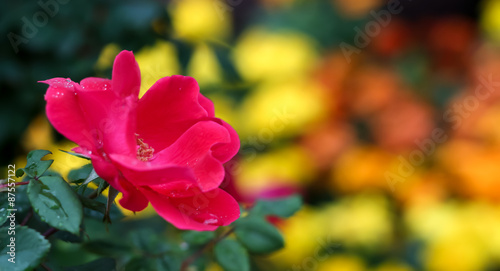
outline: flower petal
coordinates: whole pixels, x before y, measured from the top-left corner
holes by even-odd
[[[47,117],[56,130],[72,141],[86,149],[93,150],[90,133],[83,112],[80,107],[79,100],[76,94],[79,87],[77,83],[72,82],[70,79],[60,78],[55,78],[40,82],[50,85],[45,95],[45,100],[47,101],[46,110]]]
[[[130,51],[122,51],[116,56],[113,67],[112,74],[112,88],[116,95],[123,98],[129,96],[138,97],[140,89],[141,81],[140,72],[139,67],[132,52]]]
[[[200,105],[204,108],[208,115],[208,117],[215,117],[215,112],[213,103],[211,100],[204,96],[200,93],[198,96],[198,100]]]
[[[213,156],[219,160],[220,162],[224,163],[228,161],[237,154],[240,148],[240,142],[239,137],[235,130],[226,122],[220,119],[215,119],[213,120],[219,123],[226,128],[229,133],[230,137],[230,142],[217,144],[212,147],[212,152]]]
[[[114,165],[110,162],[105,160],[101,156],[95,155],[91,155],[92,163],[97,174],[100,177],[110,184],[114,188],[121,192],[123,195],[122,199],[120,199],[120,204],[125,208],[132,211],[140,211],[147,207],[148,201],[142,193],[125,179],[121,175],[121,174]]]
[[[120,205],[125,208],[131,211],[136,212],[141,211],[146,208],[149,202],[145,196],[136,187],[131,184],[125,179],[119,176],[115,176],[117,180],[114,182],[119,184],[119,188],[115,188],[121,192],[122,192],[122,197],[119,201]]]
[[[87,91],[107,91],[107,90],[111,91],[112,85],[112,81],[104,78],[89,77],[84,79],[80,82],[81,89]]]
[[[204,193],[197,193],[191,197],[173,198],[157,193],[150,189],[140,189],[150,202],[159,215],[179,229],[203,231],[207,230],[211,231],[217,229],[218,226],[224,226],[228,225],[239,218],[240,210],[237,202],[227,193],[221,189],[217,189]]]
[[[149,186],[152,190],[158,193],[169,197],[176,198],[188,197],[192,197],[199,193],[200,189],[192,189],[197,188],[197,184],[187,181],[174,181],[172,182],[164,183],[162,184]]]
[[[91,130],[92,138],[96,148],[108,154],[115,153],[130,155],[134,155],[136,152],[135,146],[136,141],[134,133],[135,129],[135,121],[136,99],[133,97],[120,98],[116,96],[114,92],[108,91],[80,91],[78,95],[81,107],[88,125]]]
[[[154,164],[173,164],[192,168],[195,176],[196,181],[201,189],[205,191],[211,190],[218,187],[224,178],[224,169],[221,162],[213,156],[211,149],[215,144],[222,143],[228,143],[230,139],[229,131],[224,126],[212,121],[200,121],[187,130],[177,141],[167,148],[158,153],[156,158],[151,162]]]
[[[179,136],[200,119],[208,117],[208,112],[199,104],[199,87],[197,83],[193,78],[179,75],[175,75],[170,77],[165,77],[157,81],[145,94],[139,101],[137,116],[137,132],[142,139],[157,151],[160,151],[169,146],[178,139]]]
[[[106,181],[112,186],[118,189],[119,185],[119,183],[114,183],[116,182],[115,178],[119,173],[116,167],[109,161],[104,160],[104,158],[99,155],[92,154],[90,157],[91,157],[92,164],[98,176],[105,180]]]
[[[137,186],[142,186],[161,185],[167,183],[178,181],[184,181],[192,184],[196,183],[193,171],[189,168],[180,166],[173,164],[154,164],[147,162],[140,161],[134,157],[124,155],[110,154],[109,157],[122,173],[128,181]]]

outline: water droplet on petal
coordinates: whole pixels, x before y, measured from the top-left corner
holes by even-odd
[[[218,226],[222,224],[220,220],[216,215],[208,213],[201,213],[193,215],[193,220],[200,222],[206,225],[216,225]]]

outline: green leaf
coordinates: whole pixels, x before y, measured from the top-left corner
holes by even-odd
[[[247,251],[236,241],[231,239],[223,239],[215,245],[215,256],[217,261],[220,265],[225,271],[249,271],[250,269],[249,259]]]
[[[190,244],[195,245],[202,245],[206,243],[215,238],[215,232],[211,231],[184,231],[181,236],[183,240]]]
[[[93,181],[97,179],[101,179],[99,177],[93,168],[92,169],[90,173],[83,183],[83,185],[86,185]]]
[[[30,210],[31,206],[30,202],[27,195],[28,185],[22,185],[20,186],[16,186],[16,197],[15,206],[17,210],[16,215],[18,215],[21,213],[25,214],[26,213]]]
[[[81,265],[70,267],[65,268],[64,271],[115,271],[116,269],[116,262],[114,259],[110,258],[102,258],[97,260]]]
[[[255,205],[251,210],[250,213],[254,214],[258,214],[263,216],[270,215],[275,215],[281,217],[290,217],[301,208],[302,204],[302,198],[298,195],[294,195],[292,196],[280,199],[266,200],[258,200]]]
[[[76,194],[67,182],[65,182],[61,177],[55,176],[43,176],[36,180],[31,180],[28,186],[28,197],[35,212],[40,216],[42,221],[44,221],[53,227],[62,230],[68,231],[74,234],[78,235],[83,216],[83,210],[82,205]]]
[[[94,199],[89,199],[88,196],[92,194],[96,190],[88,189],[83,195],[79,196],[83,206],[85,207],[83,211],[85,217],[95,219],[102,220],[106,212],[106,204],[107,198],[102,195],[98,196]],[[122,219],[124,216],[118,207],[113,203],[109,212],[110,220],[114,221]]]
[[[83,207],[100,212],[101,213],[104,215],[106,212],[106,205],[103,203],[96,200],[93,200],[83,196],[79,195],[78,196],[79,198],[83,206]]]
[[[0,252],[0,266],[2,266],[2,270],[17,271],[30,270],[39,265],[50,250],[50,243],[38,232],[25,226],[17,227],[13,230],[7,227],[0,228],[0,245],[2,250]],[[11,255],[8,254],[11,250],[12,239],[15,244],[15,258],[11,261]]]
[[[21,168],[20,168],[16,170],[15,175],[18,179],[19,178],[23,176],[24,174],[24,170]]]
[[[93,253],[100,255],[106,256],[110,256],[123,257],[123,256],[131,253],[132,251],[130,247],[123,244],[114,243],[110,241],[104,240],[99,240],[95,241],[90,241],[83,243],[82,247],[86,250]],[[119,241],[121,240],[116,240]]]
[[[124,270],[125,271],[147,271],[154,270],[155,268],[154,263],[149,259],[142,257],[136,257],[131,260],[125,265]]]
[[[99,177],[99,178],[94,179],[92,182],[98,186],[97,190],[97,194],[99,195],[103,194],[102,193],[109,185],[105,180]]]
[[[52,235],[55,239],[59,239],[59,240],[70,243],[81,243],[83,240],[83,233],[80,233],[80,235],[76,235],[66,231],[58,231]]]
[[[131,260],[127,263],[123,269],[125,271],[149,271],[153,270],[170,271],[175,271],[180,270],[180,256],[175,257],[174,255],[163,255],[165,256],[145,257],[136,257]],[[206,270],[204,269],[187,269],[190,270]]]
[[[247,217],[236,221],[236,225],[235,234],[239,241],[252,253],[263,254],[275,251],[284,247],[284,240],[280,232],[272,225],[261,218],[255,217]]]
[[[180,264],[178,261],[179,258],[174,258],[167,255],[164,256],[155,258],[153,260],[154,269],[151,270],[173,271],[180,270]],[[201,269],[196,269],[199,270]]]
[[[35,150],[30,152],[27,156],[27,164],[23,171],[32,178],[40,176],[50,167],[53,162],[53,160],[41,160],[41,157],[42,158],[48,154],[51,154],[51,152],[46,150]]]
[[[84,155],[78,153],[72,152],[67,151],[59,149],[60,151],[76,157],[88,160],[91,160],[90,157],[88,157]]]
[[[8,193],[6,192],[0,192],[0,226],[3,225],[8,218],[9,213],[11,213],[6,209],[9,209],[8,203],[9,205],[8,197]]]
[[[68,181],[72,182],[73,183],[80,183],[86,180],[92,172],[93,168],[92,164],[86,164],[80,168],[76,169],[70,171],[68,175]]]
[[[132,230],[128,233],[127,238],[132,245],[135,251],[141,251],[147,254],[152,254],[157,255],[168,252],[172,252],[173,248],[172,249],[173,244],[170,244],[165,241],[163,234],[150,228],[142,227]],[[177,247],[177,242],[174,246]]]

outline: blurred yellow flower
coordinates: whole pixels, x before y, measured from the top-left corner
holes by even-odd
[[[141,72],[141,88],[139,96],[141,97],[158,79],[180,73],[180,69],[177,57],[177,51],[175,46],[170,42],[159,40],[152,46],[142,48],[139,52],[135,53],[135,57]]]
[[[498,250],[500,243],[500,237],[494,233],[500,226],[500,207],[476,202],[465,203],[453,202],[448,202],[431,205],[421,206],[415,206],[406,213],[406,223],[412,234],[428,244],[423,255],[426,269],[431,271],[482,270],[487,266],[492,256],[498,257]]]
[[[482,1],[482,15],[480,18],[481,25],[484,30],[489,37],[497,42],[500,41],[500,1],[495,0]]]
[[[407,265],[402,263],[392,262],[386,262],[388,263],[384,263],[373,270],[374,271],[413,271],[414,269]]]
[[[39,115],[32,120],[28,127],[25,131],[22,137],[21,142],[24,150],[30,152],[28,151],[39,149],[43,149],[47,148],[51,145],[54,140],[54,135],[53,130],[45,115]]]
[[[238,118],[238,113],[235,102],[227,96],[219,93],[210,93],[206,95],[213,103],[215,111],[215,116],[222,119],[228,123],[238,132],[240,131],[241,122]]]
[[[317,63],[318,56],[312,41],[305,35],[293,32],[272,32],[262,29],[253,29],[243,34],[238,42],[234,51],[234,58],[237,68],[242,76],[246,79],[252,81],[267,79],[283,79],[287,80],[310,72]]]
[[[352,255],[337,255],[333,257],[320,264],[317,271],[332,271],[336,270],[347,271],[367,271],[364,261],[359,257]]]
[[[338,202],[329,207],[327,211],[328,213],[327,231],[331,239],[342,243],[340,244],[349,248],[363,248],[380,251],[386,248],[391,244],[393,231],[393,227],[392,222],[393,216],[389,209],[389,205],[386,198],[378,194],[368,194],[364,193],[349,197],[344,197]]]
[[[470,202],[465,208],[461,208],[463,219],[465,221],[464,226],[467,226],[472,235],[477,237],[485,247],[487,251],[486,255],[491,255],[496,261],[500,261],[500,234],[498,234],[498,229],[500,229],[500,205],[477,201],[475,202]]]
[[[434,204],[419,205],[411,206],[405,213],[405,219],[408,229],[417,237],[426,240],[432,240],[444,235],[449,232],[455,231],[460,225],[456,219],[455,214],[457,207],[451,203],[446,204],[440,203],[432,203]]]
[[[255,156],[255,153],[242,158],[239,169],[239,173],[236,178],[237,187],[246,194],[251,195],[264,190],[282,185],[295,187],[304,185],[312,179],[313,172],[311,163],[305,151],[298,147],[291,146],[286,148],[273,151]],[[241,153],[246,153],[252,151],[256,149],[243,149]]]
[[[222,71],[214,51],[206,44],[199,44],[195,49],[187,68],[187,74],[195,78],[200,85],[205,85],[217,83],[221,81]]]
[[[271,260],[278,265],[283,266],[287,266],[296,265],[301,266],[309,261],[324,261],[328,254],[322,252],[331,245],[325,233],[325,213],[320,210],[304,206],[300,211],[290,218],[284,221],[280,228],[285,240],[285,248],[282,249],[269,256]]]
[[[108,44],[102,49],[97,61],[95,65],[98,70],[104,70],[108,68],[112,67],[115,58],[121,50],[121,49],[118,44],[113,43],[109,43],[111,44]]]
[[[240,119],[244,120],[240,134],[243,138],[247,135],[253,135],[258,137],[261,143],[268,144],[277,137],[288,136],[292,136],[305,131],[308,125],[325,117],[327,111],[326,106],[325,91],[322,86],[316,82],[297,78],[291,79],[281,82],[272,82],[264,83],[253,90],[244,101],[241,107]]]
[[[432,241],[434,242],[427,249],[424,259],[426,270],[431,271],[460,271],[483,270],[487,264],[487,255],[484,248],[475,239],[468,236],[454,236]]]
[[[207,40],[216,40],[225,39],[231,33],[231,17],[229,12],[218,5],[217,1],[205,0],[179,0],[177,1],[172,1],[167,10],[168,10],[172,18],[172,24],[174,32],[178,38],[194,42],[197,42]]]

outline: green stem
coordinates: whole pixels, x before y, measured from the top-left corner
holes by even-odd
[[[29,183],[29,181],[24,181],[26,182],[21,182],[15,183],[15,186],[22,185],[30,184]],[[8,187],[9,186],[8,182],[7,184],[2,184],[1,183],[0,188]]]
[[[33,210],[31,207],[28,213],[20,225],[23,226],[27,224],[33,215]]]
[[[53,234],[59,231],[58,229],[52,227],[50,228],[44,233],[43,232],[43,236],[46,238],[44,239],[47,239]]]
[[[49,267],[44,264],[46,263],[42,263],[41,266],[47,271],[52,271]]]

